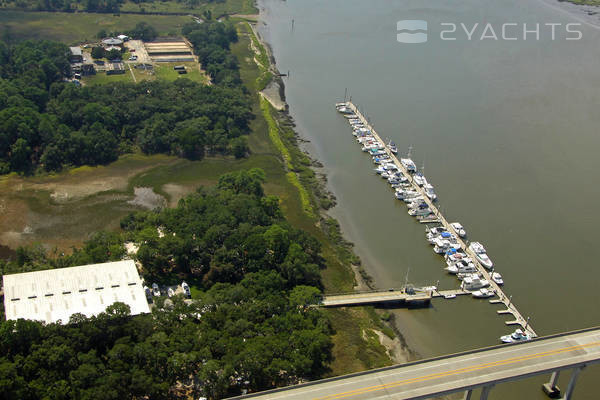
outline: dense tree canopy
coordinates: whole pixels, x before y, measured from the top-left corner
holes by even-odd
[[[69,325],[45,324],[29,321],[0,321],[0,399],[126,399],[135,398],[168,399],[204,396],[218,398],[240,393],[241,389],[257,390],[322,376],[331,357],[330,325],[318,309],[307,307],[320,297],[318,270],[321,260],[318,242],[307,234],[289,226],[283,218],[276,198],[265,196],[261,185],[264,175],[259,169],[223,175],[216,188],[203,189],[181,201],[175,209],[158,212],[133,214],[123,221],[125,233],[98,233],[72,255],[48,254],[40,247],[19,250],[15,261],[0,264],[3,273],[32,270],[50,267],[56,268],[122,258],[124,236],[137,240],[146,278],[166,279],[186,277],[200,289],[193,302],[184,302],[182,298],[156,298],[152,314],[127,317],[128,307],[117,302],[98,317],[89,318],[74,314]]]
[[[182,32],[193,45],[195,54],[197,54],[201,63],[210,76],[213,82],[219,84],[227,86],[237,86],[241,84],[241,81],[238,69],[238,62],[234,55],[229,51],[230,44],[237,42],[238,38],[236,29],[234,25],[228,22],[208,21],[202,24],[192,23],[187,24],[182,28]]]
[[[0,42],[0,174],[12,171],[30,173],[38,169],[54,171],[70,165],[99,164],[114,161],[120,154],[138,147],[147,154],[166,153],[194,159],[202,158],[206,152],[232,154],[243,157],[247,146],[240,136],[249,133],[248,123],[252,117],[248,97],[240,87],[206,86],[184,79],[173,82],[158,81],[135,84],[118,83],[80,88],[63,80],[69,75],[68,48],[61,44],[45,41],[24,43],[11,47]]]

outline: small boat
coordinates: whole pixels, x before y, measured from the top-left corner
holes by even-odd
[[[417,171],[415,163],[409,158],[401,158],[400,162],[401,162],[404,167],[408,172],[413,173]]]
[[[437,238],[445,239],[455,239],[455,238],[450,232],[446,231],[442,231],[439,233],[435,232],[437,233],[430,232],[426,234],[426,237],[429,243],[433,245]]]
[[[421,223],[435,223],[440,222],[439,218],[434,214],[429,214],[431,215],[424,216],[420,216],[416,217]]]
[[[428,207],[424,208],[412,208],[408,210],[408,214],[412,216],[423,216],[428,215],[432,213],[431,209]]]
[[[481,278],[477,275],[471,275],[464,278],[461,284],[461,288],[464,290],[470,290],[468,291],[476,290],[489,286],[489,282],[485,279]]]
[[[341,106],[337,108],[337,111],[343,114],[354,114],[354,111],[350,108],[346,106]]]
[[[486,251],[482,244],[478,242],[473,242],[469,244],[469,248],[475,253],[475,255],[477,259],[485,268],[490,269],[494,266],[490,258],[487,256]]]
[[[471,293],[474,298],[489,298],[495,296],[495,294],[493,290],[485,288],[482,288]]]
[[[390,142],[388,145],[389,150],[394,154],[397,154],[398,150],[396,144],[394,142]]]
[[[463,238],[466,237],[466,232],[462,225],[458,222],[452,222],[454,223],[450,223],[451,227],[455,230],[459,237]]]
[[[516,329],[512,334],[508,335],[501,336],[500,339],[503,343],[511,343],[522,342],[531,340],[531,336],[527,333],[525,333],[520,329]]]
[[[425,183],[423,187],[425,192],[425,193],[430,200],[433,201],[437,200],[437,196],[434,191],[434,187],[429,183]]]
[[[422,173],[423,172],[418,172],[413,175],[413,179],[415,183],[419,186],[424,186],[427,182],[426,178],[425,177]]]
[[[401,189],[397,189],[395,193],[396,198],[400,200],[410,199],[418,196],[419,194],[418,192],[410,190]]]
[[[504,282],[500,273],[496,272],[494,272],[491,274],[491,278],[497,285],[501,285],[500,286],[504,284]]]
[[[456,294],[448,294],[443,296],[445,297],[443,298],[448,299],[453,299],[457,297]]]

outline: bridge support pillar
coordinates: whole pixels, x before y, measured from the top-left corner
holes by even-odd
[[[561,371],[555,371],[551,376],[550,380],[549,382],[542,385],[542,389],[547,396],[553,399],[556,399],[560,397],[560,389],[557,384],[560,372]]]
[[[570,380],[564,395],[561,400],[571,400],[574,390],[577,379],[580,373],[585,367],[585,365],[580,366],[574,369]]]
[[[480,400],[488,400],[488,396],[494,385],[483,386],[482,392],[480,398]]]
[[[466,391],[465,392],[463,399],[464,400],[471,400],[472,394],[472,389],[470,389]]]

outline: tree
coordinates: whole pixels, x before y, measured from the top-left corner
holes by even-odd
[[[232,140],[232,151],[234,155],[237,159],[245,157],[247,153],[249,150],[246,138],[244,137],[239,137]]]
[[[30,171],[31,167],[31,157],[32,151],[28,144],[26,140],[22,138],[18,138],[15,143],[11,147],[10,156],[11,168],[16,171],[25,172]]]
[[[93,47],[91,51],[91,54],[92,58],[96,59],[105,58],[105,52],[104,48],[100,47]]]

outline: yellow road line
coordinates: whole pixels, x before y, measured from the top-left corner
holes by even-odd
[[[419,377],[402,380],[385,384],[367,387],[339,393],[312,399],[315,400],[327,400],[338,399],[366,393],[400,386],[408,384],[431,380],[448,376],[490,368],[495,366],[506,365],[528,360],[545,357],[584,348],[600,346],[600,342],[594,342],[584,345],[577,345],[554,350],[545,352],[535,353],[530,355],[506,359],[458,369],[445,372],[436,373]]]

